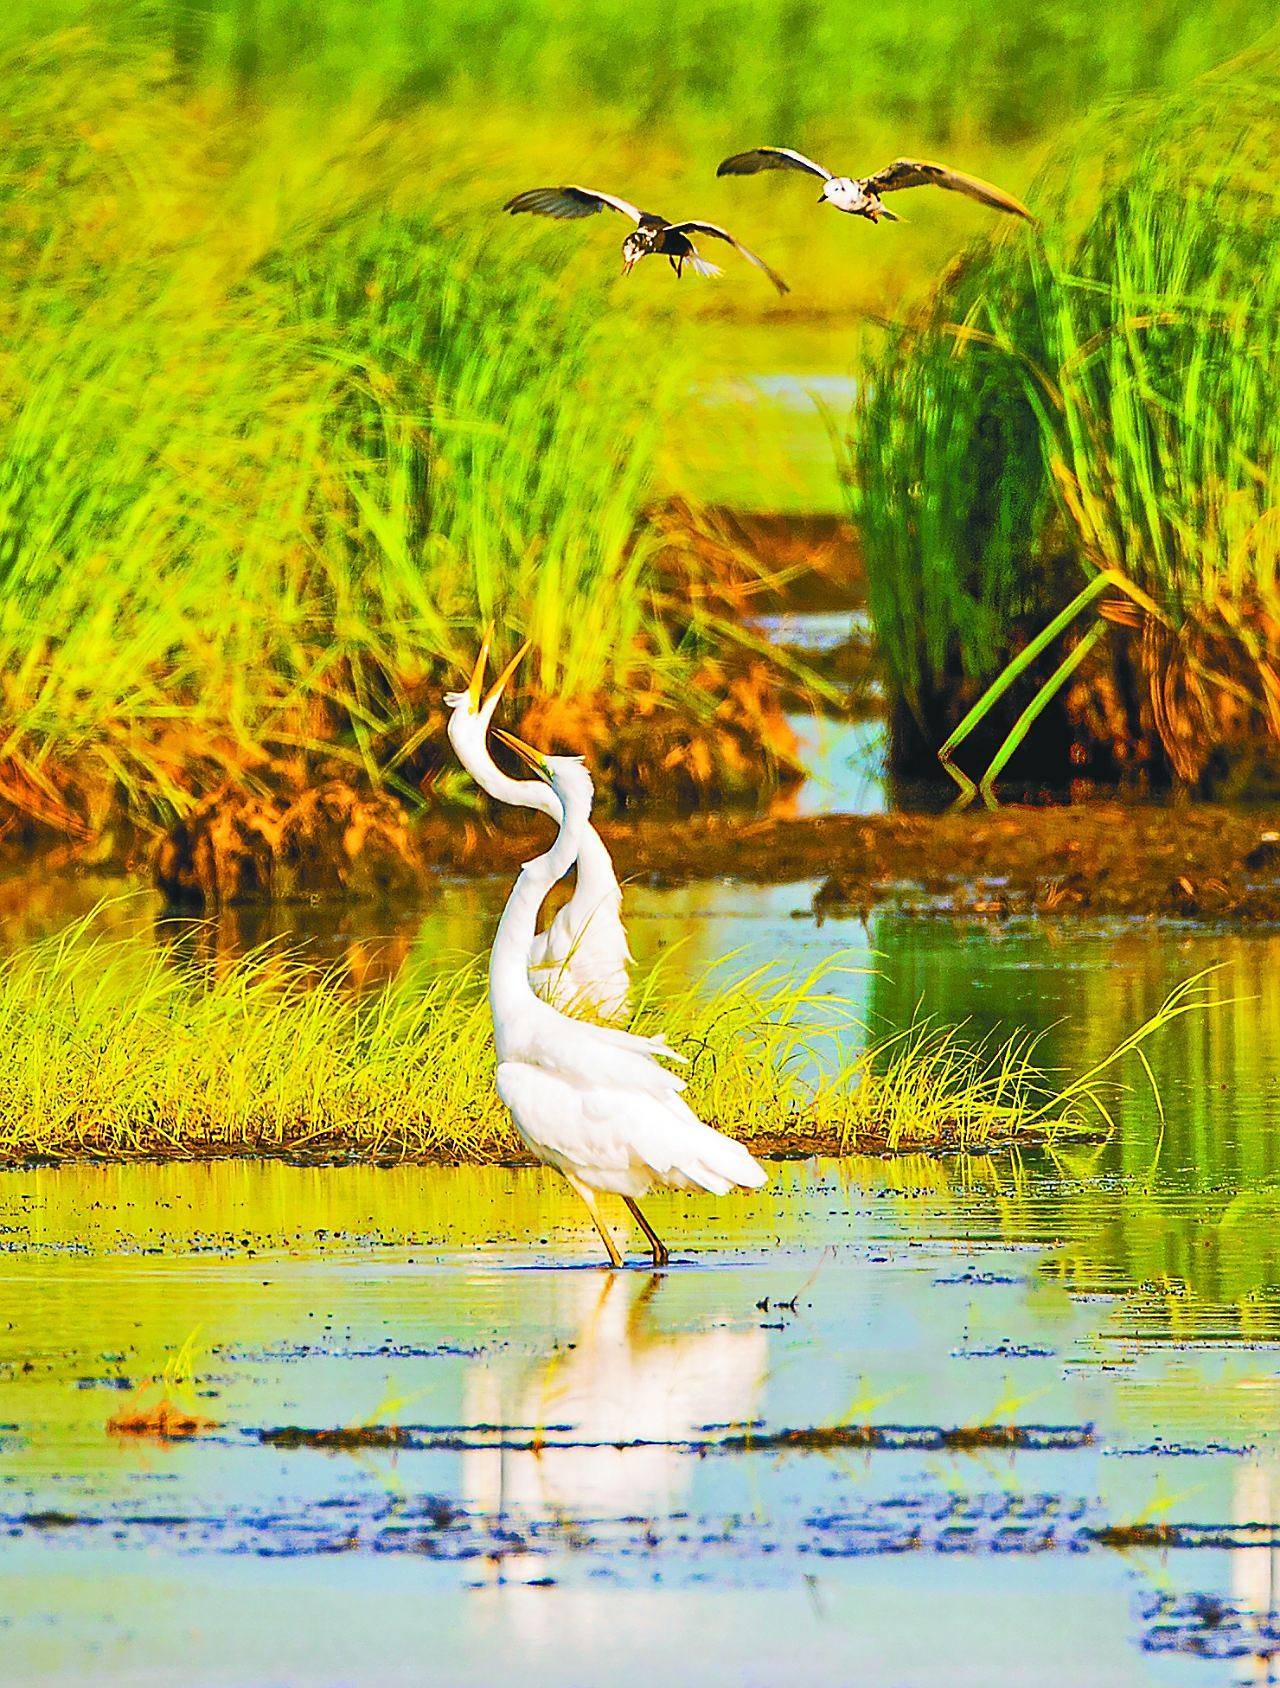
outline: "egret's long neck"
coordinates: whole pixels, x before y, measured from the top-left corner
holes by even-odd
[[[621,901],[621,891],[609,852],[593,827],[588,826],[584,831],[577,861],[577,883],[571,903],[590,914],[611,898]]]
[[[519,780],[506,775],[492,759],[487,745],[488,715],[463,716],[457,712],[449,721],[449,737],[462,765],[482,790],[494,800],[516,807],[527,807],[542,812],[558,823],[561,819],[561,804],[554,791],[542,780]]]
[[[567,800],[559,832],[551,849],[523,866],[501,916],[490,957],[489,976],[489,998],[501,1054],[502,1032],[511,1014],[536,999],[528,980],[528,965],[540,908],[550,888],[569,871],[578,854],[590,814],[590,797],[571,795]]]

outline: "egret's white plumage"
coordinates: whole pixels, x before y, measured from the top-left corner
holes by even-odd
[[[597,1210],[596,1192],[621,1194],[649,1239],[657,1265],[666,1260],[666,1250],[635,1204],[638,1197],[660,1186],[722,1194],[735,1187],[758,1188],[767,1175],[745,1148],[700,1121],[681,1096],[685,1083],[655,1057],[668,1052],[664,1041],[573,1020],[536,995],[529,982],[528,961],[539,909],[548,891],[571,867],[588,825],[593,791],[590,775],[578,758],[544,757],[502,734],[544,773],[562,808],[562,822],[552,849],[523,866],[499,923],[490,960],[489,995],[498,1059],[497,1088],[522,1137],[538,1159],[560,1171],[585,1200],[615,1265],[621,1261]]]
[[[573,895],[530,947],[529,970],[534,989],[546,1000],[566,1010],[581,1009],[611,1021],[625,1016],[629,1006],[631,956],[621,914],[622,895],[608,850],[593,827],[587,825],[580,844]],[[449,739],[464,768],[489,796],[508,805],[537,809],[559,824],[562,816],[559,800],[544,780],[517,780],[502,772],[488,750],[488,730],[506,683],[528,647],[523,645],[486,695],[481,695],[490,643],[486,635],[466,692],[447,693]]]

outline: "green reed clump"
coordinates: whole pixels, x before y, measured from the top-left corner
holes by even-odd
[[[609,307],[609,266],[569,266],[578,249],[538,228],[494,219],[488,185],[476,186],[483,139],[440,114],[352,114],[321,129],[299,113],[235,111],[193,104],[167,58],[79,29],[0,55],[0,682],[4,689],[0,800],[65,831],[93,830],[113,810],[160,822],[231,773],[267,778],[314,760],[415,784],[433,764],[411,753],[439,725],[438,691],[472,662],[479,627],[490,618],[536,641],[531,687],[590,698],[640,690],[692,713],[715,706],[688,684],[697,662],[726,632],[695,609],[661,601],[650,546],[634,537],[667,412],[683,389],[675,339]]]
[[[136,943],[94,936],[94,914],[59,936],[18,951],[0,965],[0,1163],[51,1158],[191,1157],[248,1154],[424,1160],[495,1160],[521,1150],[493,1086],[493,1043],[482,972],[476,965],[354,997],[333,974],[317,981],[298,959],[267,946],[230,965],[183,971]],[[959,1029],[923,1025],[871,1043],[840,997],[830,968],[799,975],[772,966],[735,978],[724,967],[668,996],[655,976],[647,982],[637,1028],[664,1031],[687,1060],[688,1099],[702,1117],[757,1147],[832,1153],[858,1149],[962,1148],[1056,1137],[1111,1124],[1104,1078],[1112,1063],[1157,1029],[1205,1001],[1198,979],[1179,989],[1152,1020],[1072,1083],[1057,1082],[1034,1065],[1035,1041],[1016,1035],[1001,1044],[972,1045]]]
[[[1280,200],[1271,163],[1280,117],[1276,51],[1270,48],[1205,79],[1182,100],[1145,108],[1086,131],[1075,152],[1050,169],[1033,198],[1045,214],[1042,234],[1005,233],[973,249],[926,318],[892,330],[854,410],[848,466],[851,505],[864,539],[873,612],[896,691],[923,718],[934,700],[972,696],[1087,582],[1105,573],[1124,604],[1111,613],[1146,629],[1132,656],[1149,722],[1176,772],[1195,773],[1219,720],[1207,700],[1217,681],[1229,710],[1279,729],[1276,623],[1280,484],[1280,416],[1270,399],[1280,367]]]

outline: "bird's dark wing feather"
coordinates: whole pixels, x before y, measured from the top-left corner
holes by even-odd
[[[612,195],[574,185],[527,190],[516,195],[505,204],[504,210],[514,213],[530,213],[560,219],[577,219],[596,214],[606,208],[620,213],[638,225],[641,220],[641,212],[627,201]]]
[[[993,184],[934,162],[899,159],[864,181],[863,186],[869,192],[880,194],[926,185],[931,185],[961,193],[993,208],[1031,220],[1033,216],[1022,203]]]
[[[688,220],[670,225],[670,232],[702,234],[725,241],[749,262],[762,271],[772,282],[781,295],[788,293],[789,289],[784,280],[762,259],[721,227],[704,221]]]
[[[761,171],[790,169],[807,172],[826,180],[831,179],[831,174],[821,165],[792,149],[771,147],[762,147],[731,156],[722,161],[717,169],[717,176],[754,174]]]

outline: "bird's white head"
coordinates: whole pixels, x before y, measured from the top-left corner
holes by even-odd
[[[622,275],[627,275],[641,259],[655,250],[656,231],[650,228],[640,227],[626,237],[622,245],[623,266]]]
[[[873,222],[884,220],[897,222],[903,220],[885,205],[879,194],[870,191],[862,180],[846,177],[833,177],[824,182],[818,203],[827,203],[844,212],[865,217]]]
[[[572,815],[584,816],[589,813],[594,793],[593,781],[582,757],[547,755],[503,729],[497,728],[494,735],[516,753],[527,766],[549,785],[560,799],[567,819]]]
[[[550,783],[568,814],[575,810],[589,814],[594,796],[594,784],[584,759],[579,756],[556,756],[547,758]]]
[[[463,741],[477,740],[482,746],[494,712],[508,682],[530,647],[530,641],[526,640],[501,672],[488,692],[484,693],[483,688],[492,635],[491,627],[485,633],[466,691],[444,693],[444,702],[450,713],[447,731],[452,744],[458,749],[460,737]]]
[[[845,177],[831,177],[824,181],[818,200],[819,204],[830,204],[843,211],[853,210],[859,195],[859,185],[852,179]]]

